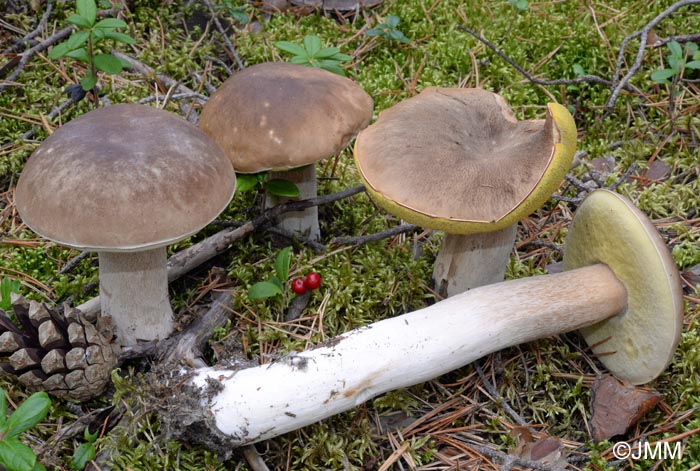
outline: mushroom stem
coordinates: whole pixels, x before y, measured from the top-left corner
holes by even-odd
[[[570,331],[594,324],[624,311],[627,301],[626,289],[607,266],[598,264],[562,273],[503,282],[474,289],[414,312],[381,321],[349,332],[329,341],[322,347],[289,355],[271,363],[238,371],[207,368],[196,370],[191,383],[201,388],[202,414],[211,425],[210,416],[216,420],[214,434],[224,434],[233,446],[248,444],[285,433],[354,407],[384,392],[413,385],[436,377],[467,364],[489,353],[521,343]]]
[[[446,234],[434,264],[433,279],[435,290],[443,297],[449,297],[474,288],[503,281],[506,268],[514,245],[517,232],[517,225],[512,225],[498,231],[465,235]]]
[[[278,217],[278,222],[277,226],[290,232],[301,235],[315,241],[320,240],[320,231],[318,219],[318,208],[314,206],[301,211],[289,212]],[[272,171],[268,172],[268,179],[282,179],[290,181],[298,187],[300,193],[298,199],[304,199],[315,198],[317,195],[317,182],[315,166],[316,165],[313,164],[285,171]],[[289,198],[273,196],[268,193],[266,197],[266,208],[288,201]]]
[[[99,252],[100,297],[102,313],[112,316],[118,342],[122,345],[131,345],[140,340],[165,339],[173,331],[173,315],[168,296],[168,282],[166,268],[167,253],[165,246],[138,252]]]

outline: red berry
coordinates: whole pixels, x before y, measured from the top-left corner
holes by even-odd
[[[295,278],[292,282],[292,290],[298,295],[302,295],[307,291],[307,287],[304,278]]]
[[[310,272],[305,278],[305,285],[308,289],[313,290],[314,290],[320,287],[321,282],[321,278],[318,272]]]

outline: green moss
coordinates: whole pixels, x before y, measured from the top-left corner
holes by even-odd
[[[444,0],[435,3],[392,1],[342,24],[331,17],[290,11],[265,20],[257,10],[249,10],[260,22],[260,32],[231,30],[231,39],[245,65],[284,58],[273,44],[281,40],[300,42],[306,34],[317,34],[326,46],[336,46],[355,58],[347,73],[374,97],[376,113],[430,86],[481,86],[504,95],[519,118],[542,118],[543,106],[553,98],[573,108],[580,135],[579,147],[591,158],[613,155],[617,168],[605,180],[610,185],[633,163],[643,170],[653,155],[671,168],[671,176],[663,182],[642,183],[632,179],[618,188],[654,218],[674,218],[677,224],[661,226],[662,234],[672,243],[675,260],[684,270],[700,263],[698,227],[682,222],[700,207],[700,181],[697,174],[697,142],[700,137],[700,120],[681,102],[672,123],[665,103],[670,91],[651,82],[648,75],[663,64],[663,51],[648,51],[633,84],[645,92],[646,98],[622,94],[606,120],[600,113],[610,94],[606,87],[592,84],[542,87],[532,85],[499,56],[456,26],[464,22],[538,78],[574,78],[576,65],[588,73],[610,78],[621,40],[672,4],[673,0],[641,3],[618,0],[595,5],[582,2],[533,2],[521,13],[506,2],[468,2]],[[278,243],[262,232],[238,241],[213,263],[226,269],[234,282],[234,322],[216,335],[242,335],[250,358],[299,350],[356,327],[422,307],[435,300],[428,286],[441,235],[423,238],[424,254],[414,261],[410,243],[395,238],[320,256],[295,245],[292,270],[321,272],[323,285],[311,298],[302,326],[305,337],[290,334],[281,321],[288,299],[250,302],[245,294],[250,285],[271,276]],[[529,421],[547,424],[549,433],[566,439],[586,441],[582,412],[588,406],[588,376],[578,380],[571,375],[593,374],[580,339],[576,335],[546,340],[501,352],[496,385],[501,395]],[[288,461],[293,469],[360,469],[387,457],[384,439],[376,434],[371,414],[404,409],[417,416],[426,411],[414,400],[415,392],[437,402],[445,398],[419,385],[413,389],[389,393],[357,409],[266,443],[268,465],[283,468]],[[183,8],[180,2],[137,0],[122,14],[138,44],[126,52],[194,90],[205,90],[200,79],[211,56],[231,63],[218,36],[197,5]],[[71,59],[53,65],[38,57],[28,62],[16,85],[0,93],[0,110],[10,115],[0,118],[0,179],[5,189],[17,176],[31,152],[49,133],[40,126],[31,142],[18,141],[31,125],[12,116],[37,121],[66,99],[62,89],[84,73]],[[233,469],[240,463],[220,463],[207,451],[157,439],[160,430],[154,415],[133,416],[133,424],[99,441],[100,450],[115,450],[114,467],[136,469]],[[57,270],[78,253],[48,243],[35,247],[0,246],[0,264],[48,286],[49,290],[22,288],[26,296],[61,300],[73,295],[75,303],[95,293],[84,293],[85,286],[98,280],[93,258],[83,261],[71,274],[57,275]],[[655,383],[672,411],[700,407],[700,327],[688,323],[678,353],[668,372]],[[365,193],[320,208],[324,244],[333,237],[379,232],[400,222],[378,210]],[[155,93],[156,80],[127,71],[101,82],[110,102],[133,102]],[[319,166],[321,195],[359,184],[349,151]],[[543,274],[543,267],[560,257],[550,251],[537,258],[522,250],[506,270],[508,279]],[[412,42],[407,44],[366,37],[361,30],[381,22],[388,14],[401,17],[400,28]],[[237,195],[221,218],[244,222],[259,213],[262,194],[251,192]],[[700,16],[685,8],[656,27],[660,36],[700,30]],[[176,311],[184,311],[201,288],[196,277],[187,277],[170,286]],[[510,446],[497,405],[490,405],[499,416],[473,415],[470,420],[482,422],[497,445]],[[412,443],[408,451],[417,463],[428,463],[439,444],[424,436]],[[700,440],[689,437],[682,462],[667,463],[669,469],[687,469],[699,460]],[[172,255],[220,229],[215,225],[169,248]],[[90,107],[83,101],[49,123],[54,127],[86,112]],[[590,444],[591,465],[604,470],[603,452],[610,444]],[[30,31],[37,20],[30,15],[10,15],[4,21]],[[58,3],[50,24],[60,28],[73,5]],[[2,230],[21,240],[33,237],[29,231],[17,231],[8,220],[0,220]],[[204,78],[217,87],[228,75],[216,65]],[[74,420],[66,408],[55,406],[49,421]],[[667,432],[668,436],[700,427],[694,418]],[[562,245],[566,227],[539,235]],[[641,423],[644,428],[665,420],[659,411]],[[639,42],[631,41],[625,58],[631,64]],[[469,366],[449,376],[474,374]],[[72,451],[68,445],[58,453],[68,457]],[[20,399],[24,392],[15,386],[13,394]],[[574,171],[579,175],[587,170],[582,166]],[[69,80],[53,66],[62,67]],[[176,103],[167,108],[179,113]]]

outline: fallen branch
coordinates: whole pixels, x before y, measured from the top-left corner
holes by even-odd
[[[22,38],[18,40],[13,44],[9,48],[2,52],[2,55],[7,55],[8,53],[12,53],[18,50],[23,45],[31,40],[40,34],[47,23],[51,13],[53,9],[53,3],[51,0],[47,0],[46,7],[44,13],[38,23],[34,30],[33,30]]]
[[[700,4],[700,0],[683,0],[676,3],[661,13],[649,22],[640,30],[624,38],[621,44],[619,52],[615,71],[612,82],[612,92],[606,104],[606,108],[608,112],[612,109],[617,98],[621,91],[627,88],[630,80],[641,68],[645,50],[649,34],[661,21],[679,9],[686,6],[696,4]],[[625,75],[620,79],[621,70],[625,61],[624,53],[629,42],[634,38],[639,38],[640,44],[634,62]]]
[[[228,292],[222,292],[213,298],[210,308],[205,313],[198,317],[183,331],[171,337],[158,341],[153,341],[125,347],[119,357],[120,362],[140,357],[158,358],[160,363],[166,365],[184,365],[192,367],[201,367],[206,365],[201,358],[205,346],[215,329],[225,326],[229,318],[229,308],[233,296]]]
[[[173,89],[171,93],[186,94],[191,95],[193,100],[201,104],[207,102],[206,97],[194,91],[181,83],[162,73],[158,73],[152,68],[132,57],[116,50],[112,50],[111,54],[130,63],[130,68],[136,72],[141,74],[148,78],[155,80],[169,89]],[[196,113],[192,113],[191,107],[185,104],[184,101],[180,104],[180,111],[187,120],[194,124],[198,122],[198,117]]]
[[[231,42],[225,30],[219,21],[218,16],[213,6],[209,0],[203,0],[203,2],[207,7],[211,15],[216,28],[221,35],[228,48],[228,51],[236,63],[240,71],[245,68],[243,63],[237,53],[237,50]]]
[[[590,83],[601,84],[612,88],[615,84],[611,81],[595,75],[583,75],[573,79],[565,79],[547,80],[539,79],[533,76],[503,52],[495,45],[471,29],[463,25],[458,25],[457,28],[469,34],[488,47],[519,72],[529,81],[535,84],[544,86],[553,85],[569,85],[583,83]],[[637,88],[627,84],[621,88],[637,93],[641,93]]]
[[[287,202],[273,207],[254,219],[245,223],[234,229],[232,228],[225,229],[190,247],[175,254],[168,260],[167,269],[168,281],[172,282],[193,269],[227,250],[229,245],[255,230],[272,223],[278,215],[291,211],[297,211],[322,204],[326,204],[349,197],[364,191],[365,187],[361,185],[340,192],[305,200]],[[89,318],[93,318],[100,310],[100,300],[98,296],[76,307]]]

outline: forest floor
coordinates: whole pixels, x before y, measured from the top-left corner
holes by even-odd
[[[604,369],[575,332],[500,351],[432,381],[382,395],[352,410],[235,453],[224,462],[205,446],[171,440],[162,434],[159,417],[142,388],[152,361],[130,358],[113,374],[114,382],[100,398],[77,404],[54,398],[47,418],[21,436],[48,469],[67,469],[88,425],[100,433],[94,444],[98,456],[84,469],[165,470],[223,470],[268,469],[421,469],[596,469],[700,469],[700,142],[700,74],[695,66],[700,35],[700,1],[531,1],[387,0],[351,11],[333,11],[275,3],[284,12],[241,0],[100,1],[101,14],[123,20],[131,43],[103,41],[98,52],[118,54],[131,65],[116,74],[98,73],[99,105],[140,102],[167,109],[195,121],[207,97],[236,70],[262,62],[291,60],[275,43],[283,40],[301,45],[308,35],[350,57],[339,66],[374,98],[375,114],[429,87],[481,87],[504,96],[519,119],[543,118],[547,102],[560,102],[573,114],[578,131],[577,164],[552,200],[518,225],[518,238],[505,278],[539,276],[559,267],[565,235],[582,196],[595,187],[610,187],[631,199],[654,222],[680,268],[686,304],[683,333],[677,353],[665,372],[646,387],[663,395],[662,400],[621,435],[596,443],[590,436],[591,390]],[[213,334],[207,356],[214,361],[217,346],[236,344],[250,361],[267,362],[276,355],[313,346],[358,326],[421,308],[438,300],[429,283],[442,234],[415,228],[374,241],[342,239],[378,233],[401,225],[362,192],[319,206],[322,239],[319,245],[289,240],[261,225],[221,254],[171,284],[170,295],[180,329],[205,309],[213,293],[226,289],[233,295],[229,322]],[[70,36],[68,17],[76,11],[73,1],[4,0],[0,14],[0,278],[20,281],[23,296],[57,306],[68,301],[75,306],[97,295],[97,256],[59,246],[32,233],[22,222],[14,206],[14,189],[26,160],[51,132],[97,106],[89,93],[85,98],[65,94],[66,87],[80,83],[90,72],[82,62],[66,57],[51,59],[50,50]],[[286,322],[282,313],[292,297],[288,292],[275,299],[249,300],[249,286],[273,276],[277,253],[292,244],[290,278],[314,270],[324,279],[299,318]],[[330,195],[360,184],[350,148],[318,165],[320,195]],[[681,456],[617,459],[612,447],[616,441],[683,444]],[[243,223],[260,215],[262,188],[238,193],[219,220]],[[12,410],[31,393],[11,377],[0,378]],[[168,248],[170,255],[182,251],[220,230],[222,222]],[[550,452],[537,455],[531,449],[546,445]]]

